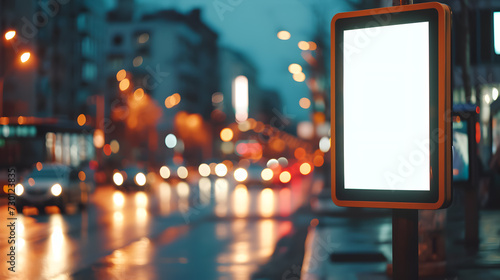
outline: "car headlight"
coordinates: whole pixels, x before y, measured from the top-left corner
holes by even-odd
[[[59,196],[62,192],[62,188],[60,184],[57,183],[55,184],[51,187],[51,193],[55,196]]]
[[[124,178],[123,180],[123,175],[121,173],[117,172],[115,173],[114,173],[113,177],[113,181],[117,186],[121,186],[123,184]]]
[[[15,193],[17,196],[21,196],[23,194],[24,190],[24,189],[23,185],[19,184],[18,183],[15,187]]]
[[[134,179],[135,183],[140,186],[144,186],[146,183],[146,176],[141,172],[137,173]]]

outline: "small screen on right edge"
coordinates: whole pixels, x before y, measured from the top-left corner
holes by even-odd
[[[492,115],[492,154],[494,155],[496,153],[500,146],[500,111],[497,112],[493,114]]]
[[[469,181],[469,140],[468,135],[467,122],[462,120],[458,117],[454,117],[453,120],[453,181]]]

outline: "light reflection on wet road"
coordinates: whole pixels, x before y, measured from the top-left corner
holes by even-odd
[[[47,215],[38,215],[34,209],[26,209],[16,222],[16,272],[12,273],[7,270],[6,256],[2,253],[0,278],[5,279],[250,279],[251,274],[270,257],[279,238],[292,230],[292,223],[287,219],[304,201],[304,181],[293,180],[287,187],[269,188],[239,184],[222,178],[212,179],[202,178],[197,182],[189,184],[185,182],[157,182],[149,193],[140,192],[122,193],[109,186],[99,187],[91,198],[92,203],[86,212],[71,212],[66,215],[59,214],[55,208],[47,208]],[[6,242],[0,243],[0,252],[8,252],[7,240],[9,233],[5,226],[0,229],[0,238]],[[0,217],[5,222],[7,217],[7,206],[1,206]]]

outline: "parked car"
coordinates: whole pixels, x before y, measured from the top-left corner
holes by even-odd
[[[145,191],[149,190],[150,183],[147,179],[147,171],[144,169],[137,166],[128,166],[121,170],[115,170],[113,177],[113,182],[116,188],[120,190],[127,191]]]
[[[45,211],[45,206],[49,206],[53,205],[58,207],[62,213],[66,213],[66,207],[69,203],[77,205],[79,209],[83,209],[87,206],[89,194],[93,188],[93,183],[91,183],[91,178],[87,179],[84,171],[60,164],[46,164],[41,165],[43,168],[35,168],[26,176],[22,182],[16,185],[15,192],[17,196],[16,203],[17,210],[20,214],[25,206],[33,206],[37,208],[41,214]]]

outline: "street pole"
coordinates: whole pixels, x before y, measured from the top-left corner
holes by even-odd
[[[393,217],[392,221],[393,227],[392,231],[393,243],[393,280],[417,280],[419,268],[418,267],[418,210],[414,209],[393,209]],[[393,0],[393,6],[406,5],[413,4],[413,0]]]

